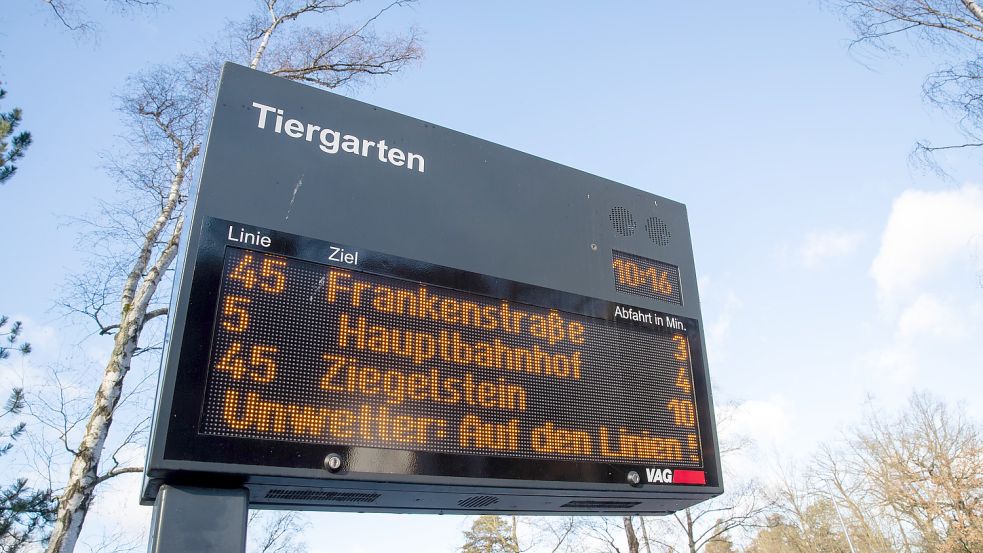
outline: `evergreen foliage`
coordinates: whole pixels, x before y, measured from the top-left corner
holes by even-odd
[[[56,505],[50,490],[34,490],[28,487],[26,479],[20,478],[10,485],[0,489],[0,552],[9,553],[20,551],[30,544],[44,541],[43,535],[54,519]]]
[[[5,359],[10,356],[10,351],[15,350],[25,355],[31,352],[31,345],[27,342],[22,342],[18,343],[22,329],[22,322],[16,321],[8,327],[10,321],[8,316],[0,315],[0,340],[4,340],[0,344],[0,359]]]
[[[519,547],[515,540],[512,527],[503,517],[494,515],[483,515],[475,519],[470,530],[464,531],[465,543],[461,548],[461,553],[519,553]]]
[[[36,490],[28,487],[26,479],[17,478],[12,484],[0,487],[0,553],[14,553],[22,550],[31,543],[43,541],[47,530],[54,519],[56,505],[51,490]],[[10,350],[17,350],[24,354],[30,353],[30,346],[27,342],[17,343],[22,327],[20,322],[15,322],[7,331],[3,331],[9,321],[8,317],[0,315],[0,337],[5,337],[6,346],[0,347],[0,359],[8,357]],[[0,419],[22,413],[26,405],[26,396],[22,388],[14,388],[0,411]],[[0,458],[12,451],[15,442],[24,432],[27,425],[23,422],[18,422],[8,431],[0,430]]]
[[[0,112],[0,184],[4,183],[14,175],[17,169],[13,162],[22,157],[32,141],[31,133],[24,131],[15,133],[21,121],[22,113],[19,108],[15,108],[11,111],[6,113]],[[0,101],[6,96],[6,91],[0,88]]]

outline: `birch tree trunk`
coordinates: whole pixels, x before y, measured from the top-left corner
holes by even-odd
[[[640,549],[640,545],[635,530],[632,516],[624,516],[623,521],[629,553],[639,553]]]
[[[983,9],[973,0],[962,0],[962,3],[979,22],[983,23]]]
[[[649,537],[648,530],[648,526],[645,519],[643,517],[639,517],[640,525],[642,532],[643,542],[645,546],[646,553],[651,553],[651,541]]]
[[[94,318],[101,335],[115,333],[113,348],[91,405],[84,432],[77,447],[69,450],[73,457],[65,487],[59,497],[57,514],[46,553],[73,553],[99,484],[121,474],[139,472],[142,468],[114,466],[100,473],[100,463],[134,356],[141,350],[140,338],[146,321],[167,313],[167,308],[149,309],[164,276],[175,259],[181,235],[189,172],[199,153],[211,93],[220,60],[187,60],[173,68],[156,68],[135,79],[136,94],[123,103],[133,123],[133,141],[140,144],[140,154],[117,173],[132,189],[150,193],[153,212],[146,231],[137,232],[138,251],[123,255],[133,260],[122,284],[117,323],[107,325],[99,319],[105,303],[74,310]],[[372,76],[394,74],[423,55],[417,35],[412,29],[405,35],[393,37],[376,36],[370,25],[387,11],[415,0],[394,0],[358,25],[316,28],[285,34],[280,30],[303,17],[331,12],[350,4],[355,0],[266,0],[268,23],[244,25],[239,32],[252,49],[248,57],[251,67],[325,88],[352,85]],[[169,158],[174,164],[165,171],[159,164]],[[170,180],[157,183],[160,174],[170,173]],[[258,16],[248,21],[263,21]],[[270,56],[275,62],[264,62]]]
[[[698,553],[697,545],[694,533],[694,526],[695,526],[691,511],[688,507],[687,509],[685,509],[687,541],[690,553]]]
[[[80,444],[75,453],[65,488],[60,496],[55,524],[47,548],[48,553],[73,552],[98,484],[120,474],[139,471],[137,467],[116,468],[102,475],[98,471],[104,447],[122,391],[124,380],[129,370],[147,315],[147,310],[165,272],[175,258],[183,223],[183,216],[179,216],[164,247],[152,265],[148,266],[158,240],[176,210],[187,168],[198,152],[197,144],[190,154],[179,159],[167,203],[148,234],[122,294],[122,307],[119,327],[114,337],[114,346],[92,405],[91,412]]]
[[[511,519],[511,535],[510,533],[511,540],[511,544],[514,553],[520,553],[521,550],[519,546],[517,525],[518,526],[517,516],[512,514]]]

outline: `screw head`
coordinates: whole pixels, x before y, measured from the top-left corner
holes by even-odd
[[[590,246],[590,248],[594,251],[595,251],[599,248],[598,247],[596,243],[592,243]]]
[[[343,460],[340,454],[334,453],[330,453],[325,457],[324,462],[324,466],[328,471],[333,472],[337,472],[341,468]]]
[[[633,486],[637,486],[640,484],[641,480],[639,473],[635,471],[629,471],[627,475],[627,480],[629,484]]]

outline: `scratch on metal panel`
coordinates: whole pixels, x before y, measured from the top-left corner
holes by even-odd
[[[301,175],[300,178],[294,188],[292,195],[285,218],[285,220],[288,220],[298,192],[302,185],[304,175]]]

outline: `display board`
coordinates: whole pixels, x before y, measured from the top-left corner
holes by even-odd
[[[679,204],[447,130],[327,94],[235,66],[226,65],[174,304],[144,496],[150,502],[161,483],[213,481],[249,487],[253,505],[335,509],[460,512],[672,512],[722,491],[694,270],[684,210]],[[371,141],[325,127],[283,115],[291,101],[298,113],[342,116],[367,126]],[[533,167],[536,184],[514,176]],[[643,233],[633,219],[647,217]],[[495,230],[482,223],[498,219]]]

